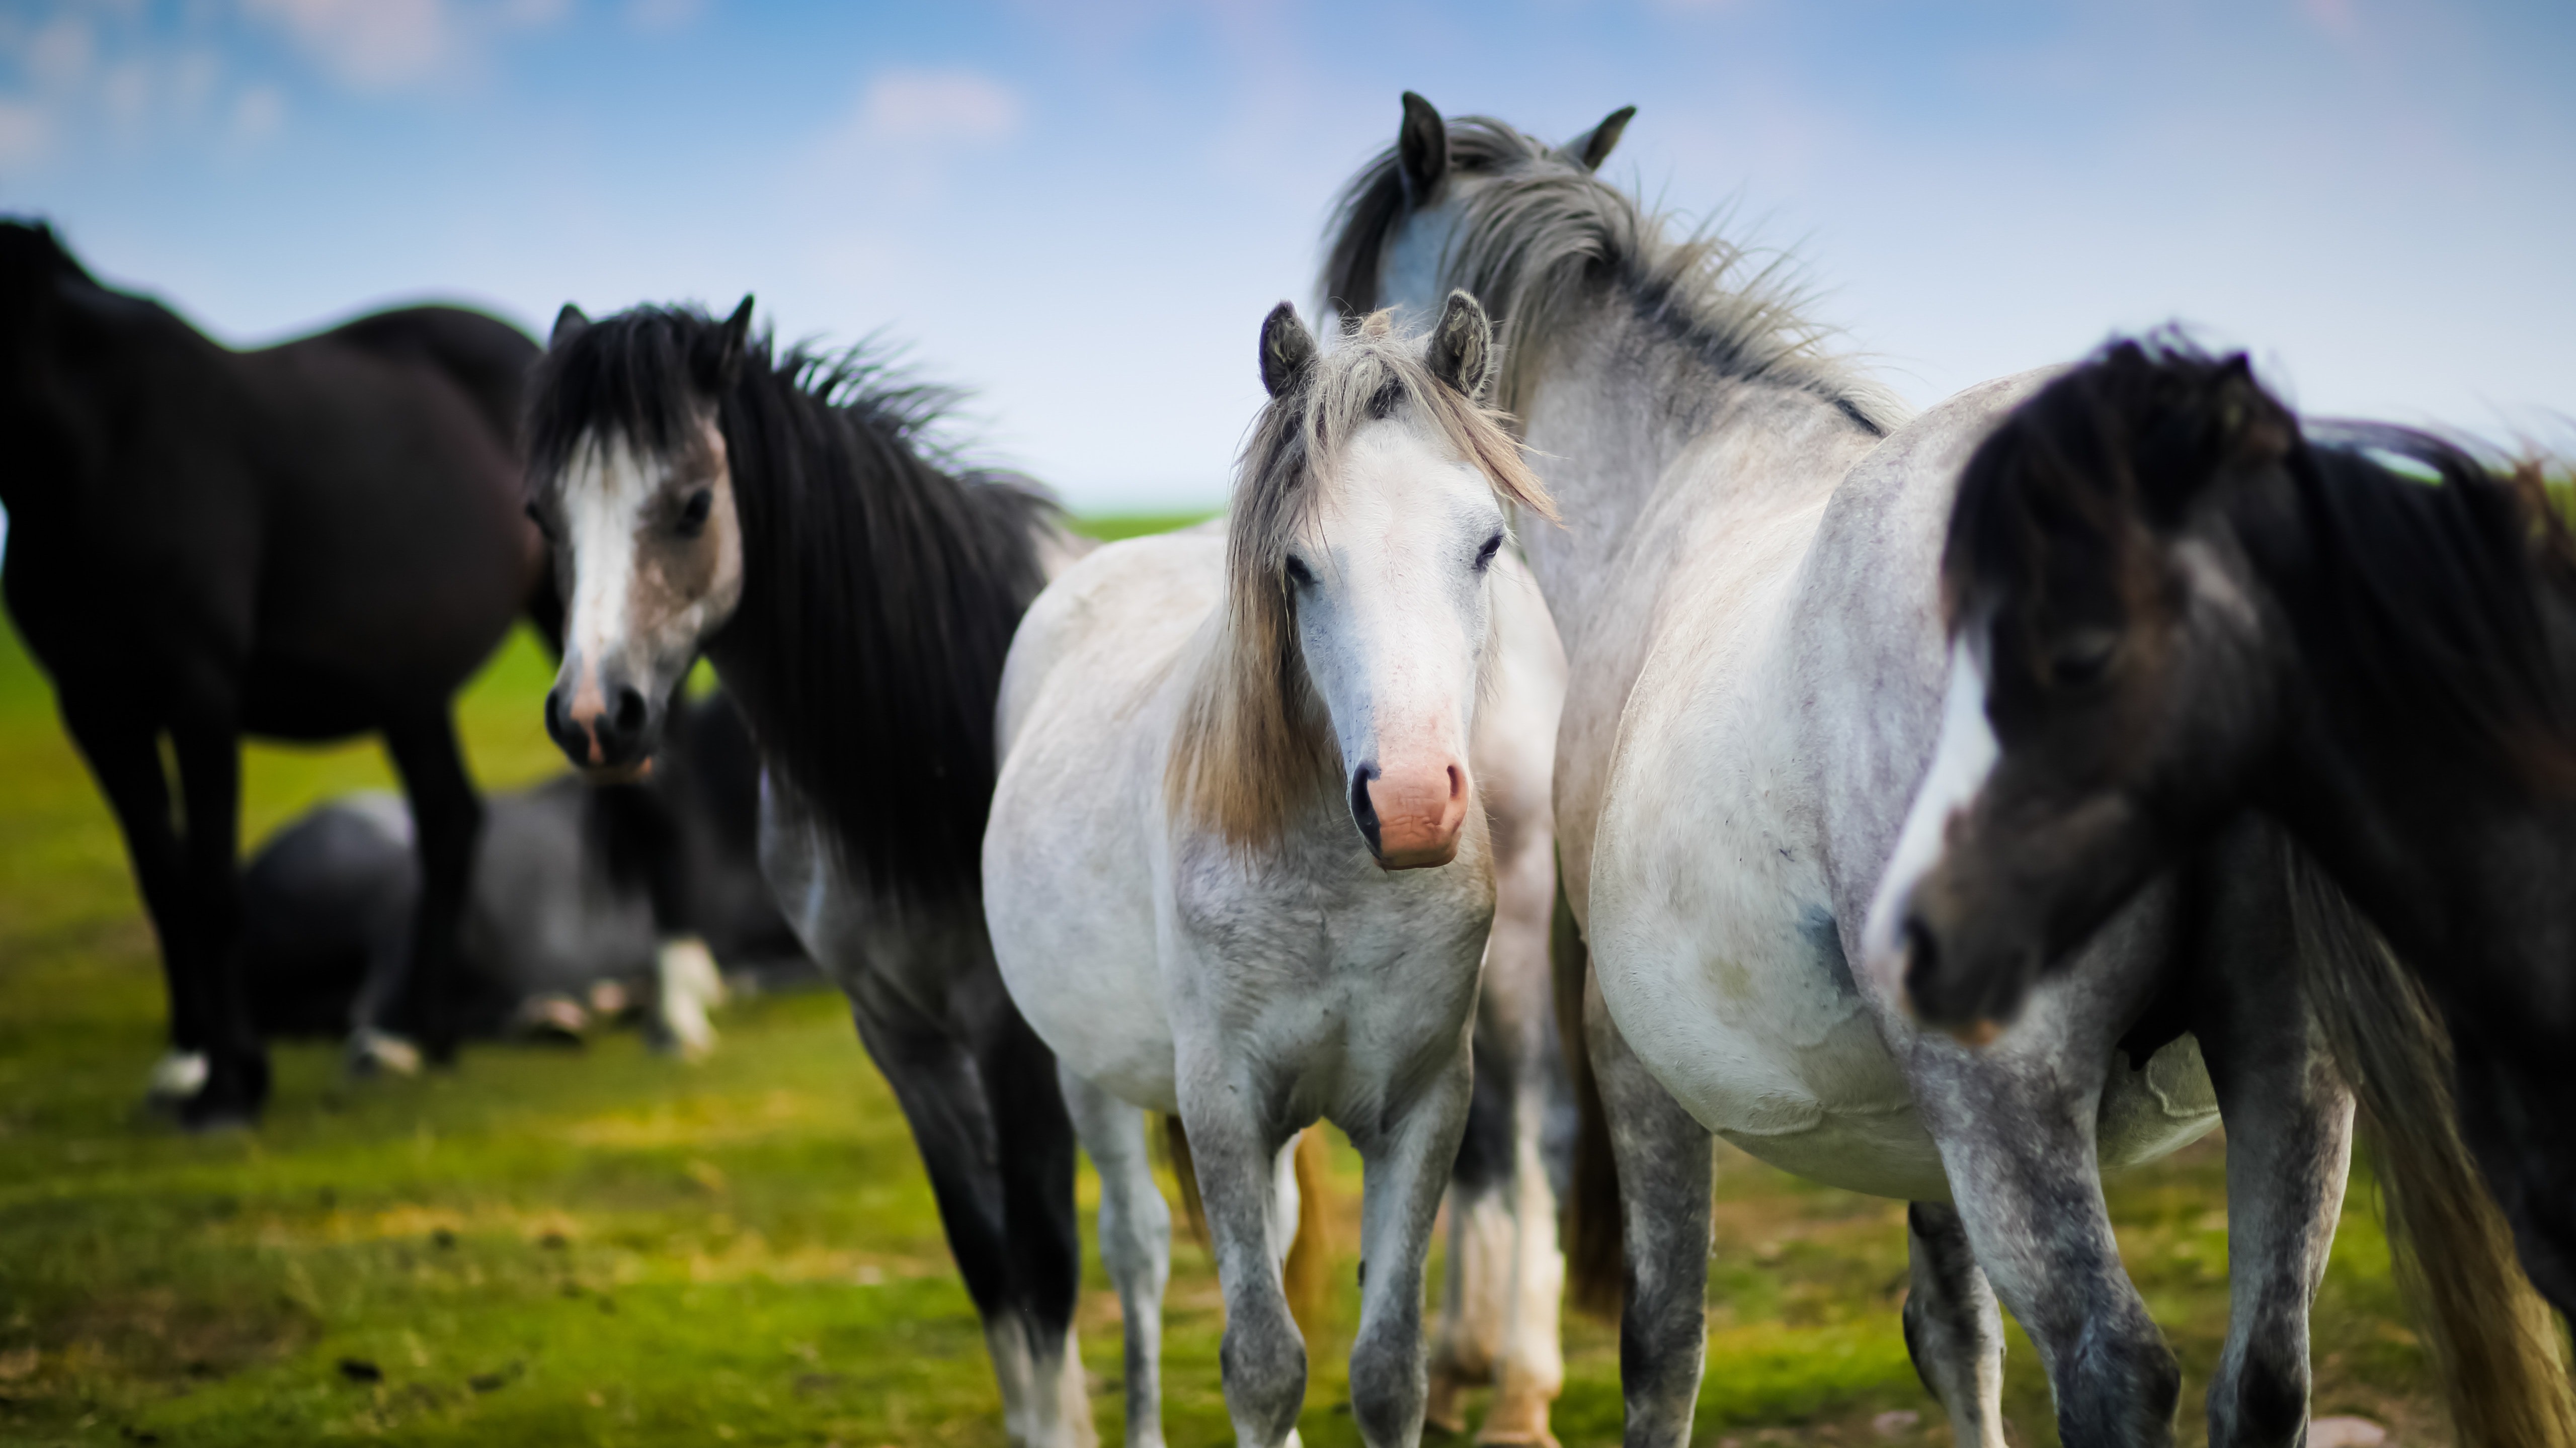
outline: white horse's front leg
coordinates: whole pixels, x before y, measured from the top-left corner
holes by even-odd
[[[1452,1064],[1428,1084],[1386,1132],[1354,1138],[1365,1163],[1361,1266],[1362,1308],[1350,1366],[1351,1402],[1363,1440],[1374,1448],[1417,1444],[1423,1424],[1427,1392],[1427,1355],[1421,1318],[1427,1262],[1440,1200],[1457,1153],[1469,1105],[1471,1070],[1468,1054],[1461,1049]]]
[[[1287,1195],[1288,1220],[1281,1221],[1280,1150],[1295,1138],[1257,1119],[1246,1105],[1257,1093],[1220,1078],[1193,1090],[1185,1040],[1180,1107],[1227,1310],[1220,1359],[1224,1394],[1240,1448],[1284,1448],[1297,1442],[1295,1425],[1305,1392],[1307,1361],[1303,1338],[1287,1304],[1281,1269],[1294,1224],[1295,1197]]]
[[[1162,1448],[1159,1378],[1163,1303],[1170,1272],[1170,1212],[1150,1169],[1145,1112],[1112,1096],[1060,1067],[1059,1074],[1075,1128],[1103,1184],[1097,1231],[1103,1257],[1120,1296],[1124,1326],[1125,1440],[1128,1448]]]

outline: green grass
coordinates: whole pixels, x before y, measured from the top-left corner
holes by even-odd
[[[139,1115],[134,1104],[163,1020],[155,958],[112,825],[13,635],[0,633],[0,1440],[14,1444],[657,1443],[1001,1445],[1004,1437],[975,1319],[951,1269],[907,1132],[833,995],[778,997],[735,1006],[713,1059],[685,1068],[613,1036],[582,1053],[485,1046],[454,1072],[412,1081],[345,1083],[323,1044],[282,1048],[270,1120],[260,1132],[191,1140]],[[1816,1187],[1726,1153],[1718,1187],[1709,1369],[1699,1420],[1708,1442],[1870,1442],[1873,1414],[1910,1408],[1925,1421],[1905,1442],[1947,1440],[1905,1357],[1896,1318],[1905,1270],[1901,1206]],[[2211,1142],[2111,1186],[2124,1254],[2188,1368],[2183,1438],[2200,1441],[2198,1401],[2225,1325],[2224,1149]],[[2376,1226],[2358,1209],[2342,1231],[2316,1319],[2320,1411],[2364,1411],[2430,1443],[2424,1362],[2396,1316]],[[460,706],[475,771],[490,786],[524,783],[557,767],[536,720],[549,665],[525,637],[498,657]],[[1170,1304],[1167,1432],[1176,1448],[1227,1441],[1215,1357],[1222,1310],[1205,1255],[1183,1239]],[[254,839],[319,798],[391,780],[374,746],[249,753],[244,833]],[[1570,1381],[1556,1421],[1569,1445],[1615,1442],[1619,1417],[1614,1334],[1599,1322],[1568,1319]],[[1319,1333],[1303,1433],[1316,1448],[1355,1444],[1341,1367],[1355,1306],[1347,1260],[1342,1298]],[[1106,1441],[1117,1441],[1117,1306],[1094,1257],[1085,1277],[1084,1347]],[[2008,1397],[2019,1443],[2054,1443],[2044,1381],[2016,1336]],[[1356,1241],[1356,1162],[1340,1149],[1340,1243]]]

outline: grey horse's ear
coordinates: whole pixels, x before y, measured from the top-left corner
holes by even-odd
[[[1572,139],[1559,148],[1560,155],[1588,171],[1597,169],[1609,156],[1636,113],[1636,106],[1630,105],[1614,111],[1592,129]]]
[[[1299,318],[1292,303],[1283,301],[1266,316],[1260,335],[1260,370],[1265,389],[1274,399],[1285,395],[1295,387],[1316,359],[1317,347],[1311,334]]]
[[[1450,157],[1445,123],[1436,108],[1418,94],[1407,90],[1402,96],[1403,115],[1398,138],[1398,168],[1408,208],[1426,205],[1448,172]]]
[[[558,348],[573,340],[589,327],[590,321],[577,305],[568,302],[560,310],[554,322],[548,344],[549,348]]]
[[[747,346],[754,305],[754,297],[746,294],[732,314],[717,329],[714,336],[701,342],[692,360],[695,379],[704,393],[711,397],[721,397],[730,392],[740,373]]]
[[[1465,290],[1452,290],[1429,341],[1426,364],[1434,374],[1472,400],[1480,398],[1491,379],[1495,357],[1489,318],[1477,300]]]

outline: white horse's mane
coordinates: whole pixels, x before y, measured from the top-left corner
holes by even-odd
[[[1911,414],[1908,405],[1830,346],[1835,333],[1804,315],[1809,299],[1797,284],[1794,258],[1787,252],[1758,252],[1721,236],[1714,222],[1689,227],[1605,181],[1573,157],[1490,117],[1461,117],[1447,121],[1450,168],[1458,177],[1488,181],[1468,194],[1441,265],[1441,285],[1467,289],[1494,315],[1504,364],[1496,399],[1505,411],[1521,412],[1547,341],[1576,301],[1608,278],[1623,283],[1640,316],[1732,378],[1769,380],[1821,395],[1873,430],[1884,433]],[[1385,245],[1407,209],[1397,150],[1391,147],[1355,176],[1332,213],[1324,284],[1330,303],[1349,312],[1381,307],[1380,271]]]

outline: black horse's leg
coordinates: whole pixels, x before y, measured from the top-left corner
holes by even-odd
[[[875,969],[841,972],[861,1041],[893,1090],[915,1137],[960,1276],[983,1321],[1011,1443],[1037,1448],[1093,1443],[1087,1400],[1078,1401],[1079,1417],[1067,1424],[1053,1382],[1042,1379],[1029,1294],[1019,1279],[1011,1233],[1018,1225],[1004,1203],[1021,1188],[1006,1185],[1006,1172],[1025,1173],[1028,1168],[1007,1166],[994,1104],[976,1055],[943,1020],[931,1018]],[[1070,1165],[1065,1170],[1065,1214],[1071,1216]],[[1053,1076],[1053,1061],[1040,1047],[1041,1067]],[[1066,1120],[1058,1087],[1054,1115]]]
[[[975,1054],[998,1141],[1003,1229],[1032,1362],[1033,1394],[1055,1400],[1036,1407],[1041,1419],[1076,1435],[1066,1441],[1089,1441],[1090,1410],[1073,1328],[1080,1279],[1081,1247],[1075,1201],[1076,1139],[1054,1058],[1001,987],[998,968],[988,964],[978,974],[978,1024]]]
[[[119,822],[138,887],[159,942],[170,1004],[171,1045],[178,1052],[202,1052],[208,1047],[209,1019],[198,945],[188,905],[185,867],[155,725],[141,716],[121,709],[99,707],[66,695],[62,708],[66,728],[88,763]]]
[[[204,1088],[182,1105],[181,1121],[193,1130],[254,1123],[269,1093],[268,1061],[249,1020],[241,967],[241,913],[237,855],[240,766],[239,735],[232,729],[189,724],[172,730],[186,820],[185,852],[192,921],[197,933],[207,1036],[208,1075]]]
[[[2279,837],[2270,827],[2246,823],[2233,828],[2196,865],[2203,884],[2187,896],[2208,903],[2200,931],[2193,1022],[2221,1108],[2226,1131],[2231,1321],[2226,1346],[2206,1399],[2211,1448],[2285,1448],[2304,1441],[2310,1395],[2309,1309],[2325,1269],[2344,1193],[2351,1137],[2352,1099],[2312,1027],[2300,988]]]
[[[415,922],[405,1012],[429,1061],[443,1065],[454,1060],[458,1042],[456,999],[459,926],[470,890],[474,852],[482,821],[482,807],[466,770],[446,705],[389,722],[384,739],[408,795],[422,869],[422,888]]]

